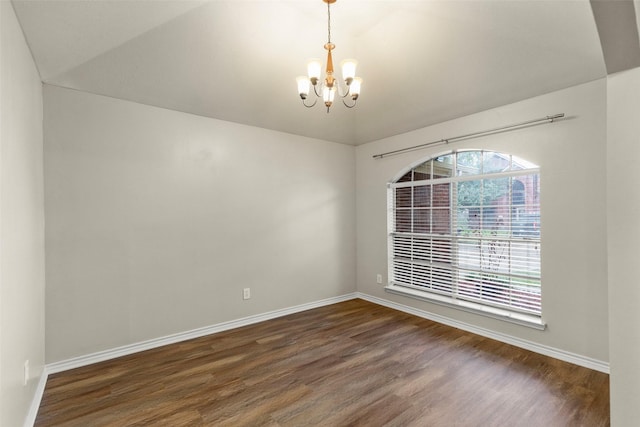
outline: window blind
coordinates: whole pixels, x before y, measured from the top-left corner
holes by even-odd
[[[484,151],[462,151],[431,159],[413,168],[389,186],[390,219],[389,224],[390,280],[392,285],[423,292],[427,298],[431,295],[470,302],[484,306],[537,316],[541,315],[540,214],[539,198],[540,182],[538,166],[507,154]]]

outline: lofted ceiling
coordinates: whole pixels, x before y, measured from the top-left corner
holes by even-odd
[[[467,1],[339,0],[331,6],[332,41],[336,44],[333,61],[354,57],[359,60],[358,73],[364,80],[358,105],[350,110],[337,103],[328,115],[320,104],[310,109],[302,107],[295,84],[296,76],[306,74],[306,62],[311,56],[324,59],[327,34],[327,5],[320,0],[12,0],[42,79],[46,83],[194,114],[336,142],[357,145],[607,76],[607,65],[598,31],[618,25],[594,18],[594,9],[587,0],[471,0]],[[636,40],[636,19],[632,12]]]

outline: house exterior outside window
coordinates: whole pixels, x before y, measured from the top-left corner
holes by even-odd
[[[429,159],[411,168],[388,186],[388,236],[390,281],[386,288],[388,291],[543,329],[541,298],[542,286],[541,282],[540,173],[537,165],[509,154],[487,151],[456,151]]]

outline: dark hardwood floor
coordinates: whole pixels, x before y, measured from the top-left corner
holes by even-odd
[[[608,375],[564,362],[361,300],[352,300],[160,348],[49,376],[35,426],[300,426],[311,425],[336,426],[609,426],[609,390]]]

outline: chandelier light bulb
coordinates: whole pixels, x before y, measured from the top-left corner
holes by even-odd
[[[359,77],[355,77],[352,82],[350,86],[350,93],[352,97],[353,101],[357,99],[360,93],[361,84],[363,79]]]
[[[355,76],[356,71],[357,61],[353,59],[346,59],[341,62],[342,72],[342,76],[347,85],[350,85]]]
[[[313,59],[309,60],[307,68],[308,70],[308,77],[312,84],[315,86],[320,78],[321,74],[321,69],[322,65],[320,59]]]
[[[334,87],[329,87],[325,86],[323,89],[323,100],[326,106],[329,107],[331,106],[335,98],[336,88]]]
[[[296,78],[296,79],[298,87],[298,91],[300,96],[303,100],[308,96],[310,87],[310,80],[308,77],[304,76],[300,76]]]

